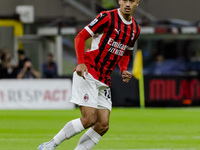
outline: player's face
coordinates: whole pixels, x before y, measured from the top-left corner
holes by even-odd
[[[132,14],[135,9],[135,7],[139,5],[139,0],[119,0],[119,2],[121,13],[123,13],[123,15],[132,15]]]

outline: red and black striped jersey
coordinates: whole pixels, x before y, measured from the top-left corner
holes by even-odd
[[[113,70],[125,53],[129,50],[133,50],[134,44],[138,37],[140,32],[140,27],[137,23],[133,17],[130,21],[126,21],[123,17],[119,9],[113,9],[115,10],[101,12],[90,24],[85,27],[85,29],[89,32],[92,37],[92,42],[91,49],[87,50],[84,54],[84,56],[85,62],[88,68],[89,74],[90,72],[93,76],[93,77],[102,82],[108,85],[110,85],[111,80],[110,75]]]

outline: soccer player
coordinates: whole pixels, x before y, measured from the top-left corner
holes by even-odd
[[[75,47],[78,63],[78,64],[73,75],[73,79],[72,96],[71,101],[79,106],[82,117],[68,122],[52,140],[39,146],[39,150],[54,150],[62,141],[69,139],[75,135],[88,128],[89,128],[80,139],[75,149],[76,150],[90,150],[97,144],[102,136],[108,131],[109,125],[109,118],[112,105],[111,98],[110,88],[109,88],[111,80],[110,75],[118,63],[120,68],[123,82],[127,83],[131,80],[132,74],[126,70],[129,62],[130,54],[139,35],[140,31],[140,27],[132,16],[132,13],[139,4],[139,0],[118,0],[120,7],[121,8],[102,12],[88,25],[75,37]],[[85,41],[92,36],[92,44],[90,49],[85,52],[84,53]]]

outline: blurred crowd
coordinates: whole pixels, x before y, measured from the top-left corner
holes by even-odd
[[[0,50],[0,79],[23,79],[42,78],[56,78],[58,77],[57,70],[57,66],[53,59],[53,54],[49,53],[48,54],[46,60],[42,65],[41,68],[42,71],[40,73],[38,70],[37,71],[33,65],[31,60],[25,55],[25,51],[23,49],[19,49],[18,52],[18,63],[12,63],[11,60],[11,55],[8,49],[4,48]]]
[[[145,65],[143,71],[144,75],[200,75],[200,62],[198,59],[194,59],[194,61],[191,56],[188,60],[182,57],[172,58],[165,58],[164,55],[160,54],[157,54],[152,62],[147,65]]]
[[[11,55],[8,49],[5,48],[0,50],[0,79],[22,79],[43,78],[58,78],[57,67],[57,65],[54,60],[54,57],[52,53],[47,53],[46,58],[40,67],[40,71],[36,70],[32,62],[26,55],[24,50],[20,49],[18,51],[17,56],[18,54],[18,59],[17,63],[13,63],[12,58],[11,60]],[[170,57],[170,58],[165,55],[157,51],[155,55],[151,54],[151,60],[147,61],[145,57],[147,55],[145,50],[144,52],[143,50],[143,71],[144,75],[200,75],[200,51],[196,51],[196,53],[192,53],[188,56],[188,60],[183,57],[176,57],[174,58]],[[132,68],[133,60],[131,56],[130,63],[128,69],[128,70],[132,70]],[[120,72],[118,67],[117,67],[115,72]],[[173,50],[173,56],[175,52]],[[169,54],[169,52],[166,53]]]

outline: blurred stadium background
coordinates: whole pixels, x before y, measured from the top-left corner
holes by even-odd
[[[139,85],[140,80],[133,78],[129,84],[122,83],[119,68],[112,73],[112,82],[111,86],[114,111],[117,112],[119,107],[132,107],[124,110],[130,117],[135,113],[143,113],[142,118],[135,119],[144,125],[140,119],[146,119],[145,125],[151,119],[164,112],[163,116],[166,120],[158,120],[150,126],[162,127],[155,133],[149,132],[146,139],[142,128],[137,132],[135,124],[132,129],[135,137],[131,135],[121,138],[126,138],[130,137],[141,139],[138,145],[129,141],[129,147],[124,148],[107,144],[108,148],[104,147],[96,147],[99,149],[131,149],[135,148],[142,149],[157,149],[196,150],[200,149],[199,136],[195,133],[200,133],[199,127],[200,85],[200,17],[199,0],[140,0],[140,4],[133,15],[141,27],[141,34],[135,46],[135,50],[132,56],[128,69],[132,70],[137,49],[141,49],[143,57],[143,71],[144,85],[142,89]],[[95,17],[100,11],[118,8],[118,4],[116,0],[2,0],[0,7],[0,54],[1,58],[5,51],[10,53],[11,57],[11,64],[15,66],[19,63],[18,56],[18,50],[24,50],[25,54],[32,62],[34,68],[42,74],[43,71],[42,66],[45,61],[48,53],[52,53],[58,70],[58,77],[49,79],[42,76],[38,79],[25,79],[21,80],[13,78],[1,77],[0,82],[0,143],[4,143],[4,147],[0,149],[23,150],[23,148],[16,144],[17,147],[10,147],[8,142],[13,140],[17,143],[19,138],[25,139],[27,135],[22,135],[22,137],[12,136],[24,131],[20,128],[17,128],[17,132],[13,133],[13,124],[19,124],[17,122],[27,117],[27,121],[36,113],[39,118],[46,117],[46,123],[52,122],[50,117],[44,116],[45,111],[29,111],[26,109],[56,109],[55,113],[60,115],[62,113],[72,113],[69,110],[63,111],[57,109],[75,109],[74,105],[67,103],[70,97],[72,73],[76,65],[76,57],[74,49],[74,39],[77,33]],[[36,120],[34,133],[48,131],[52,135],[56,130],[63,126],[63,124],[55,125],[55,129],[49,130],[45,130],[45,123],[40,128],[36,123],[41,120]],[[33,139],[38,139],[31,144],[28,141],[27,145],[28,149],[35,149],[35,144],[40,144],[39,142],[44,140],[33,133],[27,128],[26,134],[33,134]],[[168,126],[164,126],[165,122],[169,125],[179,118],[181,124],[177,123],[169,133],[163,132]],[[192,130],[180,136],[181,131],[176,133],[176,138],[172,135],[183,123],[188,126],[182,130]],[[139,110],[141,103],[141,89],[144,90],[145,110]],[[112,123],[111,135],[108,135],[107,140],[112,136],[120,136],[115,133],[119,129]],[[122,116],[120,120],[115,119],[115,123],[125,121]],[[86,48],[90,48],[90,39],[86,43]],[[149,142],[146,141],[156,137],[157,141]],[[170,119],[166,115],[173,116],[175,112],[178,115]],[[165,135],[160,145],[158,139]],[[164,111],[169,107],[176,107],[172,110]],[[155,110],[151,107],[161,107],[162,109]],[[48,115],[52,116],[53,112],[48,110]],[[171,143],[172,137],[177,141]],[[133,120],[127,123],[135,123],[133,116]],[[148,143],[142,146],[142,141]],[[18,109],[24,111],[10,111]],[[145,129],[146,133],[152,129]],[[28,117],[22,114],[31,114]],[[49,139],[44,134],[43,138]],[[122,144],[126,145],[126,139]],[[146,114],[152,113],[150,117]],[[112,137],[114,139],[113,143],[118,141]],[[186,145],[188,139],[190,144]],[[180,141],[180,145],[175,143]],[[158,119],[163,117],[159,115]],[[19,118],[15,115],[19,114]]]

